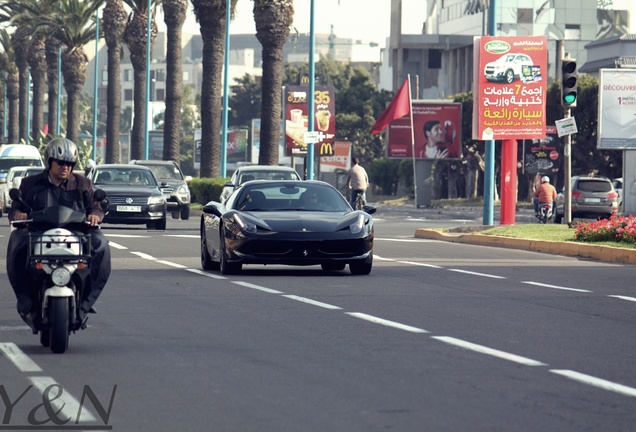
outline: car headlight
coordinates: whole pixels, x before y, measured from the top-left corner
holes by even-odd
[[[255,233],[257,232],[257,228],[255,224],[247,221],[239,215],[238,214],[234,214],[233,219],[234,217],[234,220],[241,229],[243,231],[249,233]]]
[[[150,198],[149,196],[148,203],[149,205],[158,204],[164,204],[165,202],[165,198],[162,196],[151,196]]]
[[[179,197],[181,201],[187,202],[189,201],[190,193],[189,188],[185,185],[181,185],[176,191],[176,195]]]
[[[359,214],[357,220],[353,223],[349,225],[350,232],[353,234],[357,234],[361,232],[364,226],[365,221],[365,217],[363,214]]]
[[[58,267],[52,272],[51,277],[53,283],[57,286],[66,286],[69,282],[71,278],[71,273],[67,268],[63,267]]]

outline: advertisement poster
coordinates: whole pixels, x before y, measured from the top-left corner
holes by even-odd
[[[546,129],[547,134],[545,139],[524,140],[524,172],[530,174],[553,174],[558,172],[561,164],[562,152],[560,146],[560,141],[555,126],[548,126]]]
[[[546,137],[546,131],[547,61],[548,50],[546,36],[482,36],[475,38],[474,52],[478,58],[475,62],[475,93],[473,109],[473,139],[484,140],[523,139],[540,139]]]
[[[352,144],[350,141],[335,141],[334,146],[334,154],[329,156],[322,156],[320,159],[320,172],[331,172],[344,171],[350,169],[350,159]]]
[[[636,149],[636,70],[618,69],[600,69],[599,98],[598,149],[629,150]]]
[[[285,154],[289,156],[305,156],[307,151],[307,144],[304,140],[304,134],[309,130],[308,107],[307,96],[308,86],[285,86],[284,91],[284,101],[283,112],[285,120]],[[313,130],[319,132],[319,139],[314,148],[314,155],[332,155],[335,138],[336,123],[335,100],[335,88],[331,86],[316,86],[314,93],[314,109]]]
[[[251,143],[250,160],[252,164],[258,164],[260,152],[260,136],[261,118],[251,120]],[[279,165],[291,166],[291,158],[285,156],[285,151],[284,147],[285,143],[285,138],[283,122],[281,122],[280,127],[279,156]]]
[[[442,101],[412,101],[415,159],[461,159],[461,104]],[[387,158],[413,158],[410,118],[404,117],[390,123],[388,127],[387,146]]]
[[[226,150],[226,158],[227,164],[235,164],[238,162],[247,162],[247,151],[248,129],[229,129],[227,133],[228,134]]]

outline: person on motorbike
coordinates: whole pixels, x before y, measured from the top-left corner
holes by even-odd
[[[554,202],[556,198],[557,194],[556,189],[550,183],[550,178],[547,176],[543,176],[541,179],[541,183],[534,193],[534,201],[533,199],[535,215],[537,218],[539,215],[539,208],[540,204],[549,203],[554,210]]]
[[[8,217],[10,221],[28,220],[30,211],[42,210],[55,205],[62,205],[78,211],[85,211],[87,222],[94,228],[102,221],[104,215],[100,203],[93,198],[93,182],[82,175],[73,174],[73,168],[79,159],[77,145],[67,138],[55,138],[48,143],[44,152],[44,159],[47,167],[42,173],[24,178],[19,187],[23,200],[31,209],[13,199]],[[28,261],[29,232],[24,224],[12,232],[8,243],[6,266],[9,279],[17,299],[17,308],[19,314],[25,322],[35,329],[34,325],[35,317],[33,303],[29,290]],[[99,229],[93,229],[91,233],[90,289],[83,293],[79,310],[80,321],[84,323],[88,312],[95,312],[93,306],[108,280],[111,269],[110,251],[107,240]]]

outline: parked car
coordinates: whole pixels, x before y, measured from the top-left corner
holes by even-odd
[[[27,167],[21,174],[13,177],[12,182],[10,188],[19,188],[21,183],[21,180],[26,177],[33,175],[38,174],[44,171],[44,167]]]
[[[184,176],[178,164],[173,161],[139,160],[133,160],[129,163],[149,167],[152,171],[154,175],[160,183],[160,188],[165,197],[169,213],[171,213],[173,219],[178,219],[179,217],[183,220],[188,220],[190,215],[191,194],[187,183],[192,180],[192,176]]]
[[[523,74],[523,67],[532,68],[533,62],[531,58],[526,54],[512,53],[506,53],[495,61],[487,64],[484,69],[485,78],[489,81],[502,81],[509,84],[513,82],[515,78],[520,79]]]
[[[237,168],[228,182],[226,182],[219,198],[220,202],[224,202],[234,190],[247,181],[256,180],[302,180],[294,168],[283,166],[251,165]]]
[[[609,178],[601,177],[576,176],[571,178],[571,211],[572,219],[577,218],[609,218],[612,214],[616,214],[618,209],[618,196]],[[563,191],[557,194],[555,217],[555,223],[561,223],[564,217],[565,199]]]
[[[201,221],[201,263],[204,270],[219,270],[224,274],[231,274],[240,272],[244,264],[276,264],[301,266],[320,265],[324,271],[342,271],[348,264],[351,274],[367,275],[371,272],[373,259],[374,225],[372,215],[376,210],[374,206],[365,206],[363,210],[353,210],[347,201],[337,189],[325,182],[296,180],[266,181],[261,180],[247,182],[234,191],[224,203],[211,201],[203,207]]]
[[[0,189],[2,192],[2,200],[3,204],[1,209],[0,207],[0,217],[3,211],[8,212],[11,206],[12,199],[9,196],[9,191],[12,187],[13,179],[18,176],[21,176],[28,166],[14,166],[9,169],[6,175],[5,179],[0,185]]]
[[[612,181],[612,183],[614,188],[618,195],[618,206],[622,205],[623,189],[623,178],[617,178]]]
[[[157,181],[150,168],[138,165],[120,164],[105,164],[96,166],[89,174],[89,178],[93,181],[95,188],[102,189],[106,192],[106,214],[103,222],[115,224],[146,224],[148,229],[166,230],[167,208],[166,201]]]

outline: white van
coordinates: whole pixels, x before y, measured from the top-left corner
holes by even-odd
[[[42,157],[38,149],[34,146],[27,144],[5,144],[0,146],[0,183],[6,183],[6,177],[10,168],[16,166],[30,166],[43,167],[44,165]]]

